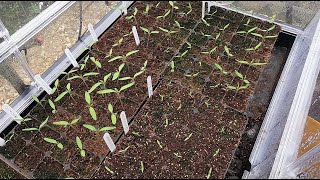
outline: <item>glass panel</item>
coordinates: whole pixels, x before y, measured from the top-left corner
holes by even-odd
[[[78,2],[73,5],[54,21],[41,31],[22,47],[22,49],[26,49],[28,62],[35,74],[41,74],[47,70],[55,61],[61,57],[64,53],[65,48],[69,48],[75,44],[78,39],[80,26],[80,10],[82,6],[82,23],[81,36],[86,32],[88,23],[94,25],[98,22],[105,16],[107,12],[111,10],[111,5],[116,5],[117,2],[111,2],[108,7],[104,1],[97,1],[93,2],[87,1],[82,2]]]
[[[306,26],[318,11],[320,7],[320,1],[258,1],[260,2],[254,1],[216,1],[225,5],[256,14],[259,14],[265,16],[271,17],[276,14],[277,19],[285,22],[289,24],[297,26],[303,28],[307,27]]]
[[[0,4],[0,19],[1,19],[11,35],[12,34],[14,33],[19,29],[26,24],[44,10],[49,6],[55,2],[53,1],[1,1]]]

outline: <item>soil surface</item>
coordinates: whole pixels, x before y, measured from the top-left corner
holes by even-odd
[[[260,112],[256,110],[249,110],[254,93],[263,86],[257,82],[269,60],[273,46],[280,31],[280,27],[269,23],[246,17],[218,8],[211,8],[210,14],[201,20],[201,2],[181,2],[174,4],[162,1],[154,2],[138,2],[133,5],[125,16],[120,17],[115,24],[102,35],[97,43],[93,45],[88,55],[80,61],[81,68],[70,71],[62,80],[58,81],[56,90],[53,95],[45,96],[30,112],[25,118],[31,118],[15,128],[14,136],[0,152],[25,172],[36,178],[64,178],[68,177],[79,178],[224,178],[247,125],[249,117],[258,117]],[[110,153],[102,137],[107,131],[116,144],[116,152]],[[124,135],[119,115],[124,110],[130,126],[129,134]],[[140,46],[136,46],[131,30],[132,25],[136,26],[141,42]],[[151,75],[154,95],[148,99],[146,80]],[[54,139],[56,143],[47,143],[44,138]],[[256,34],[239,32],[254,29]],[[63,149],[59,148],[58,143],[63,144]],[[84,157],[80,152],[81,148],[85,153]],[[146,13],[147,6],[151,10]]]

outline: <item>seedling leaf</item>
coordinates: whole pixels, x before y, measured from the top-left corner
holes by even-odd
[[[112,104],[109,103],[108,105],[108,109],[110,113],[113,113],[113,108]]]
[[[115,90],[111,89],[104,89],[106,90],[101,90],[96,93],[98,94],[107,94],[117,92]]]
[[[136,50],[128,52],[125,56],[128,57],[133,54],[137,53],[139,50]]]
[[[123,58],[122,56],[117,56],[115,57],[114,57],[107,62],[110,62]]]
[[[63,98],[68,92],[66,91],[64,92],[63,92],[53,101],[56,102],[57,102]]]
[[[82,150],[83,148],[82,143],[79,137],[77,135],[76,137],[76,143],[79,149]]]
[[[111,126],[113,127],[109,126],[111,127],[104,127],[99,130],[100,131],[108,131],[113,130],[117,127]]]
[[[112,124],[115,125],[116,123],[116,119],[117,121],[116,116],[115,114],[114,114],[111,115]]]
[[[85,100],[89,106],[90,104],[91,106],[91,99],[90,95],[86,90],[85,92]]]
[[[24,128],[26,129],[22,129],[22,131],[38,131],[38,129],[36,128]]]
[[[100,73],[94,72],[88,72],[90,73],[85,73],[83,76],[83,77],[90,76],[98,75]]]
[[[236,70],[235,69],[235,74],[241,79],[243,79],[244,78],[242,74]]]
[[[55,121],[57,122],[53,122],[52,124],[57,125],[65,126],[69,125],[69,122],[65,121]]]
[[[121,87],[119,91],[121,92],[122,91],[129,88],[135,84],[135,82],[132,82],[128,84]]]
[[[57,144],[58,142],[56,140],[49,138],[44,138],[45,141],[53,144]]]
[[[95,89],[101,85],[103,84],[100,82],[98,82],[94,84],[90,89],[88,93],[92,93]]]
[[[83,124],[83,128],[84,127],[92,131],[96,132],[97,130],[95,127],[89,124]]]
[[[96,112],[94,108],[93,107],[89,107],[89,111],[91,116],[94,120],[97,120]]]
[[[46,125],[49,119],[49,116],[48,116],[45,121],[44,121],[40,124],[39,129],[40,130]]]

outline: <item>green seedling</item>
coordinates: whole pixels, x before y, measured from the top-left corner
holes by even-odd
[[[90,130],[90,131],[97,132],[102,132],[114,130],[116,127],[113,126],[103,127],[101,129],[97,129],[95,126],[88,124],[83,124],[83,128],[84,127]]]
[[[159,8],[157,7],[159,6],[161,2],[158,2],[155,7],[155,8]]]
[[[200,53],[204,54],[208,54],[211,55],[217,50],[217,47],[212,48],[210,51],[202,52]]]
[[[144,171],[144,165],[142,161],[140,161],[140,169],[143,174]]]
[[[164,147],[162,146],[160,141],[159,140],[155,140],[157,141],[157,143],[161,149]]]
[[[266,35],[264,36],[258,33],[251,33],[251,35],[262,38],[262,40],[266,39],[275,38],[278,36],[276,35]]]
[[[169,124],[169,121],[167,117],[165,119],[165,126],[166,128]]]
[[[124,153],[131,147],[129,146],[124,149],[122,150],[119,150],[119,153]]]
[[[224,32],[230,25],[230,23],[226,24],[223,28],[219,28],[220,31]]]
[[[209,39],[213,39],[213,36],[209,34],[206,34],[201,31],[201,35],[202,35]]]
[[[201,19],[204,24],[209,27],[210,25],[206,20],[202,18],[203,19]]]
[[[100,79],[100,81],[96,83],[89,89],[88,93],[91,93],[100,86],[103,85],[104,81],[101,81]]]
[[[238,91],[247,89],[250,85],[251,84],[247,84],[243,86],[241,86],[238,84],[237,86],[233,86],[229,85],[226,87],[227,89],[234,90],[238,92]]]
[[[246,23],[246,24],[243,25],[248,26],[249,26],[249,24],[251,21],[251,19],[249,18]]]
[[[119,96],[120,92],[121,92],[129,88],[135,84],[135,82],[132,82],[128,84],[123,86],[119,89],[116,88],[112,89],[106,89],[98,91],[97,94],[106,94],[117,93]]]
[[[104,90],[106,88],[106,84],[108,79],[109,79],[110,76],[111,78],[112,73],[109,73],[105,75],[103,79],[98,82],[102,83]],[[94,92],[92,91],[90,92],[89,90],[89,93]]]
[[[85,157],[86,152],[85,151],[83,148],[83,145],[79,137],[77,135],[76,137],[76,143],[80,151],[80,155],[83,157]]]
[[[144,63],[144,66],[140,68],[140,71],[136,73],[135,73],[133,77],[124,77],[117,79],[122,81],[125,80],[130,80],[134,81],[136,77],[137,77],[144,73],[146,69],[147,63],[147,59]]]
[[[275,30],[276,25],[273,25],[273,26],[267,29],[261,31],[265,32],[269,32],[273,30],[274,28]]]
[[[111,120],[113,125],[115,125],[117,121],[116,115],[117,114],[113,112],[113,108],[112,104],[109,103],[108,106],[108,110],[111,114]]]
[[[246,31],[240,31],[236,32],[239,34],[246,34],[247,35],[251,33],[259,27],[254,27]]]
[[[14,121],[21,122],[27,122],[33,120],[30,118],[23,118],[21,119],[14,119]]]
[[[170,64],[171,68],[171,72],[174,72],[175,66],[175,64],[173,60],[172,60]]]
[[[195,77],[199,75],[199,72],[191,74],[184,74],[184,76],[189,77]]]
[[[43,104],[41,102],[36,96],[33,95],[31,96],[33,100],[43,108],[44,108]]]
[[[259,42],[255,47],[251,48],[244,49],[247,51],[254,51],[258,49],[260,46],[261,48],[262,42]]]
[[[52,123],[52,124],[60,126],[65,126],[65,127],[74,125],[75,124],[82,118],[80,116],[79,118],[73,119],[70,123],[67,121],[57,121]]]
[[[95,57],[90,57],[90,60],[95,64],[96,68],[102,68],[102,66],[100,62],[101,61],[96,60]]]
[[[175,26],[176,26],[180,29],[178,30],[185,29],[185,27],[182,27],[178,21],[174,20],[175,24]]]
[[[169,1],[170,7],[171,5],[171,10],[172,12],[171,17],[173,17],[173,14],[175,9],[178,10],[179,8],[177,5],[176,7],[174,3],[176,2],[174,1]]]
[[[71,95],[71,87],[70,83],[69,82],[66,86],[66,90],[60,94],[59,95],[54,101],[54,102],[58,102],[60,100],[67,94],[69,94],[71,98],[72,97],[73,98]]]
[[[176,33],[179,31],[173,31],[165,29],[161,27],[158,28],[162,31],[165,32],[166,37],[167,36],[172,36],[170,35]]]
[[[219,147],[214,153],[213,156],[214,157],[218,155],[220,151]]]
[[[187,54],[189,50],[187,50],[185,51],[179,55],[173,56],[178,58],[181,59]]]
[[[80,69],[76,69],[72,70],[68,72],[61,72],[57,74],[63,74],[67,75],[68,79],[70,75],[71,74],[79,70]],[[81,66],[83,64],[80,64],[80,68]],[[82,70],[81,68],[80,70]],[[84,66],[85,68],[85,65]],[[84,68],[83,67],[83,69],[84,69]]]
[[[230,58],[231,56],[232,58],[233,54],[231,54],[230,50],[225,44],[224,49],[225,51]]]
[[[185,14],[187,15],[191,13],[192,11],[192,7],[189,1],[187,8],[190,10]]]
[[[40,133],[40,131],[48,122],[49,116],[48,116],[45,121],[44,121],[40,124],[38,128],[27,128],[21,130],[23,131],[39,131]]]
[[[184,141],[186,141],[190,139],[193,133],[190,133],[187,138],[184,139]]]
[[[124,41],[124,39],[122,36],[118,41],[118,42],[112,45],[112,48],[115,47],[122,45]]]
[[[217,41],[221,34],[219,33],[221,32],[217,33],[214,39]]]
[[[86,73],[82,75],[76,75],[67,79],[67,80],[71,81],[69,80],[77,79],[81,79],[86,86],[88,87],[88,86],[86,82],[87,78],[91,76],[95,76],[99,74],[98,72],[88,72],[90,73]]]
[[[147,16],[148,16],[150,8],[149,4],[147,3],[145,10],[143,13],[144,14]]]
[[[120,59],[124,61],[130,56],[140,51],[138,50],[134,50],[129,52],[125,55],[119,56],[117,56],[112,58],[107,62],[111,62],[116,60],[120,60]]]
[[[179,154],[181,153],[173,153],[176,157],[181,158],[183,157]]]
[[[140,26],[140,28],[143,32],[148,34],[147,43],[147,47],[150,39],[151,34],[157,34],[160,32],[158,31],[152,31],[147,28],[143,27]]]
[[[135,6],[134,10],[133,15],[125,17],[125,19],[130,20],[135,19],[133,20],[137,23],[135,24],[138,24],[136,18],[137,12],[138,14],[138,10]]]
[[[270,20],[267,21],[270,23],[274,23],[274,22],[276,19],[276,15],[273,15]]]
[[[53,144],[55,144],[59,149],[63,150],[63,144],[62,144],[56,140],[51,138],[42,138],[47,142]]]
[[[259,66],[267,64],[268,63],[266,63],[252,62],[255,60],[253,60],[250,62],[243,60],[244,61],[239,61],[237,60],[239,64],[243,64],[247,65],[251,67],[252,66]]]
[[[125,63],[122,63],[118,68],[118,70],[113,74],[112,81],[113,81],[119,78],[120,74],[120,73],[125,65]]]
[[[171,10],[169,10],[162,16],[157,16],[156,19],[164,19],[170,14]]]
[[[239,72],[236,70],[235,71],[235,75],[239,77],[245,84],[250,84],[250,83],[246,78],[246,76],[244,76]]]
[[[91,117],[95,120],[97,120],[97,117],[95,109],[93,107],[93,103],[92,105],[91,99],[90,92],[89,94],[86,90],[85,93],[85,101],[86,101],[89,108],[89,110]]]
[[[228,72],[223,69],[222,66],[216,63],[214,64],[217,69],[224,75],[228,75]]]

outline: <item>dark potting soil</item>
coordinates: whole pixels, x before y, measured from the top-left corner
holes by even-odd
[[[83,69],[70,73],[61,80],[55,94],[46,97],[26,116],[33,119],[15,128],[15,134],[4,148],[0,148],[0,152],[22,169],[36,178],[63,178],[67,177],[84,178],[224,178],[248,121],[247,115],[251,97],[259,86],[258,79],[264,68],[265,64],[253,65],[247,63],[267,63],[280,28],[276,26],[269,32],[262,31],[274,25],[251,18],[248,26],[253,27],[258,26],[257,31],[264,35],[276,36],[272,38],[259,38],[249,33],[244,35],[238,32],[248,20],[244,16],[218,8],[212,8],[210,14],[201,20],[201,1],[177,2],[174,9],[168,2],[147,2],[151,8],[148,15],[145,11],[147,3],[143,2],[136,2],[126,16],[122,16],[110,29],[103,34],[86,57],[81,60]],[[116,152],[110,153],[102,137],[104,133],[98,130],[104,127],[116,127],[109,132],[117,147]],[[129,134],[123,135],[119,114],[125,110],[130,126]],[[146,79],[149,74],[152,78],[155,94],[148,99]],[[137,26],[137,31],[141,38],[141,45],[136,46],[130,30],[133,25]],[[90,93],[91,104],[86,103],[85,92],[98,82],[99,86]],[[52,138],[64,145],[63,151],[55,144],[45,142],[42,138]],[[86,154],[83,158],[76,143],[76,137],[80,138]],[[112,105],[117,118],[115,125],[111,120],[112,113],[108,111],[108,104]],[[80,117],[76,124],[64,126],[53,124],[59,121],[66,121],[70,123]],[[38,128],[48,117],[48,122],[41,130],[21,131],[26,128]],[[99,131],[93,132],[83,126],[87,124],[91,125]],[[114,93],[100,94],[96,92],[106,89]],[[135,18],[128,19],[134,12],[135,7],[138,11]],[[260,46],[253,51],[246,51],[261,42]],[[96,120],[89,111],[90,108],[95,110]],[[71,94],[67,93],[66,87],[70,82]],[[59,101],[54,100],[62,94],[66,94]],[[146,70],[139,72],[147,61]],[[54,107],[48,103],[49,98],[56,106]],[[147,28],[149,32],[154,32],[149,34],[140,27]],[[120,70],[119,77],[114,76]],[[54,108],[58,111],[53,113]]]

